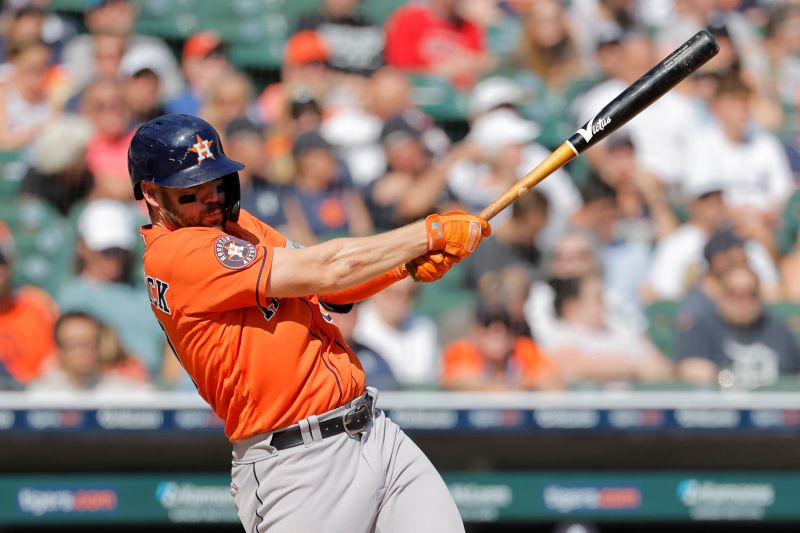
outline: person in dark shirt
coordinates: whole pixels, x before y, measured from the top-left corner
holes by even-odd
[[[316,30],[327,43],[331,53],[329,64],[332,69],[347,73],[368,76],[383,65],[383,57],[384,37],[382,28],[361,16],[358,12],[360,0],[324,0],[322,7],[316,12],[302,16],[298,21],[295,31]]]
[[[265,149],[265,131],[263,126],[245,117],[241,117],[231,121],[225,131],[227,140],[226,151],[232,158],[245,164],[245,168],[239,171],[241,194],[241,207],[254,215],[274,228],[281,228],[286,225],[286,220],[281,203],[281,195],[285,187],[270,181],[268,174],[269,159]]]
[[[766,310],[760,295],[759,279],[748,266],[738,266],[728,270],[719,278],[719,289],[713,296],[714,307],[709,313],[695,316],[693,320],[678,321],[678,374],[681,379],[689,383],[700,385],[718,385],[724,388],[750,389],[774,384],[781,377],[800,373],[800,345],[786,324]]]

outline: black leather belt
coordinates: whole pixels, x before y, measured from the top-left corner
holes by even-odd
[[[359,405],[347,411],[342,415],[318,423],[322,438],[325,438],[340,434],[344,432],[351,436],[359,435],[373,418],[373,398],[367,394],[365,401]],[[283,431],[272,433],[270,445],[279,450],[295,447],[304,443],[300,427],[293,427]]]

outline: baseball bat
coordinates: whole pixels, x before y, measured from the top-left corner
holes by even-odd
[[[627,88],[591,118],[568,139],[552,152],[548,157],[480,212],[479,217],[489,220],[541,181],[584,151],[602,140],[622,126],[713,57],[719,51],[719,45],[708,31],[700,31],[689,39],[654,67]]]

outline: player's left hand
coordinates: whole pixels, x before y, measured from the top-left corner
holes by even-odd
[[[428,283],[436,281],[442,277],[449,271],[453,264],[460,262],[461,257],[441,251],[433,251],[416,258],[405,265],[409,273],[416,282]]]

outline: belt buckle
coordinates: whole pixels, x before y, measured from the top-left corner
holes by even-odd
[[[368,413],[370,408],[369,404],[372,402],[364,402],[353,410],[346,413],[342,418],[343,427],[348,436],[354,437],[363,432],[363,430],[370,418]],[[356,428],[349,427],[348,420],[352,417],[354,418],[359,417],[367,412],[365,421]],[[359,423],[359,420],[355,421]]]

